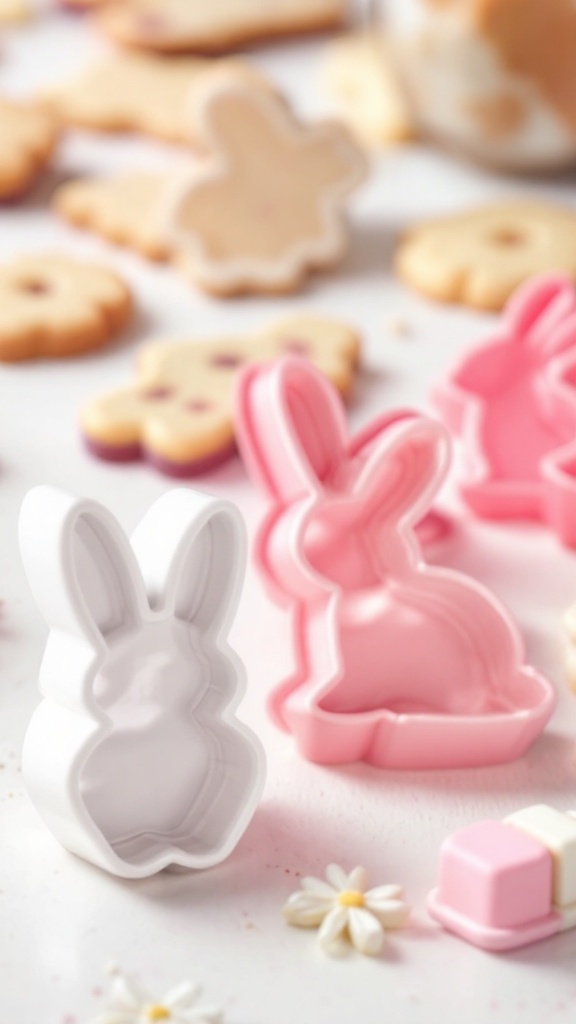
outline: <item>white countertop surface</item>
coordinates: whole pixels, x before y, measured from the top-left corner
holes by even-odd
[[[291,658],[287,616],[268,601],[251,569],[232,637],[248,668],[249,688],[240,713],[261,735],[270,761],[264,801],[230,861],[204,875],[164,874],[136,884],[114,879],[60,849],[25,795],[19,764],[23,734],[37,700],[37,672],[47,634],[24,579],[16,543],[16,522],[22,497],[32,485],[45,481],[106,502],[128,530],[171,482],[142,465],[117,467],[95,461],[84,453],[76,425],[77,409],[87,397],[129,379],[137,346],[156,336],[213,336],[257,327],[286,310],[314,309],[345,318],[362,329],[366,355],[351,410],[353,423],[362,425],[377,411],[399,404],[425,405],[431,382],[490,325],[491,318],[426,303],[400,285],[391,274],[390,257],[396,232],[413,219],[493,196],[533,192],[576,203],[576,185],[568,179],[540,184],[499,179],[416,145],[381,154],[372,179],[355,201],[351,253],[339,271],[315,278],[301,295],[281,300],[215,302],[193,292],[173,270],[156,266],[63,225],[48,210],[47,197],[56,180],[74,173],[173,164],[182,154],[149,141],[71,132],[64,142],[52,174],[25,203],[0,210],[0,259],[24,252],[55,249],[103,259],[126,275],[140,303],[138,320],[122,345],[81,360],[0,367],[0,866],[0,1021],[4,1024],[86,1024],[105,1007],[104,965],[112,959],[160,991],[188,977],[196,978],[225,1010],[227,1024],[524,1024],[573,1020],[576,1009],[576,931],[505,956],[490,956],[441,931],[427,917],[423,902],[436,877],[438,847],[448,832],[484,817],[499,817],[536,801],[576,809],[576,703],[563,680],[560,616],[576,595],[576,559],[538,526],[503,527],[473,522],[449,492],[444,499],[457,516],[457,528],[438,553],[440,563],[472,572],[507,602],[524,630],[531,659],[558,686],[559,705],[551,725],[525,758],[507,767],[446,773],[390,773],[360,765],[332,770],[307,764],[296,755],[291,739],[274,729],[263,709],[266,692],[289,672]],[[316,934],[284,926],[279,910],[301,874],[320,874],[333,859],[350,868],[363,862],[374,883],[401,883],[415,908],[413,926],[391,937],[380,958],[325,957],[316,946]],[[57,14],[2,35],[0,90],[24,96],[76,69],[104,47],[77,17]],[[326,106],[316,82],[322,43],[307,41],[258,51],[255,59],[275,76],[303,111],[322,111]],[[201,480],[201,487],[237,501],[252,532],[265,507],[236,460]],[[398,316],[411,326],[410,337],[396,338],[386,326]]]

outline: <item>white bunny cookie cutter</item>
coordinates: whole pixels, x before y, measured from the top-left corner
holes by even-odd
[[[226,640],[238,601],[245,569],[246,545],[243,522],[234,505],[187,488],[168,491],[152,506],[129,542],[114,516],[100,504],[48,487],[37,487],[26,496],[20,518],[20,544],[24,564],[36,601],[51,630],[40,671],[40,687],[44,698],[33,715],[23,745],[23,772],[29,795],[53,834],[67,849],[114,874],[128,878],[143,878],[168,867],[200,869],[216,865],[229,855],[247,827],[261,795],[265,777],[265,758],[259,739],[234,716],[244,689],[244,667]]]

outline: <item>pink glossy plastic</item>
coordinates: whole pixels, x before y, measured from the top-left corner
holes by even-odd
[[[450,438],[439,422],[421,417],[373,423],[351,442],[342,405],[331,385],[306,361],[293,357],[271,365],[250,367],[240,376],[237,397],[237,437],[249,471],[269,497],[270,508],[256,540],[255,559],[274,596],[291,609],[297,672],[273,692],[269,705],[276,722],[293,734],[305,758],[330,765],[363,760],[378,766],[413,769],[482,765],[512,760],[523,753],[544,727],[556,703],[553,687],[533,669],[525,666],[521,635],[499,602],[477,582],[452,571],[427,567],[416,539],[415,526],[425,515],[447,471],[450,457]]]
[[[576,547],[576,291],[570,279],[557,274],[533,278],[512,297],[496,334],[466,355],[435,395],[436,403],[447,426],[463,440],[468,465],[461,487],[463,498],[478,516],[496,519],[528,519],[544,521],[567,547]]]
[[[446,927],[475,945],[494,951],[503,951],[543,939],[560,931],[562,927],[562,916],[552,909],[552,858],[545,846],[509,825],[496,821],[484,821],[460,830],[445,841],[441,851],[439,886],[429,897],[428,905],[432,916]]]

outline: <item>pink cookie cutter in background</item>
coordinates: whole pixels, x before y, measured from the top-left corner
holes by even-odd
[[[425,565],[415,534],[415,525],[423,518],[450,465],[450,438],[439,422],[419,416],[364,430],[365,444],[350,441],[343,406],[330,384],[306,361],[289,357],[272,365],[248,367],[238,381],[236,434],[249,471],[268,496],[271,505],[256,540],[255,559],[274,596],[291,609],[297,672],[275,689],[269,705],[276,722],[293,734],[304,757],[328,765],[364,760],[377,766],[413,769],[474,766],[503,762],[519,757],[542,731],[555,705],[555,690],[533,669],[525,666],[522,640],[518,630],[498,601],[483,586],[458,573]]]
[[[472,944],[495,952],[509,950],[535,942],[576,926],[576,814],[560,812],[545,805],[537,805],[511,815],[503,822],[492,820],[480,822],[461,829],[446,839],[441,849],[439,885],[429,896],[428,907],[431,916],[448,929]]]
[[[576,547],[576,291],[569,278],[556,274],[537,277],[520,288],[509,302],[502,323],[495,335],[465,355],[444,383],[435,392],[435,401],[446,424],[463,442],[468,467],[460,488],[463,498],[477,515],[493,519],[528,519],[544,521],[567,547]]]

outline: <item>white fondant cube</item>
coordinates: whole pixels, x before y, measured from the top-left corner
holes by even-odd
[[[511,815],[505,819],[506,823],[521,830],[547,847],[553,855],[554,868],[553,901],[559,907],[565,907],[576,903],[576,817],[545,805],[536,805]]]

